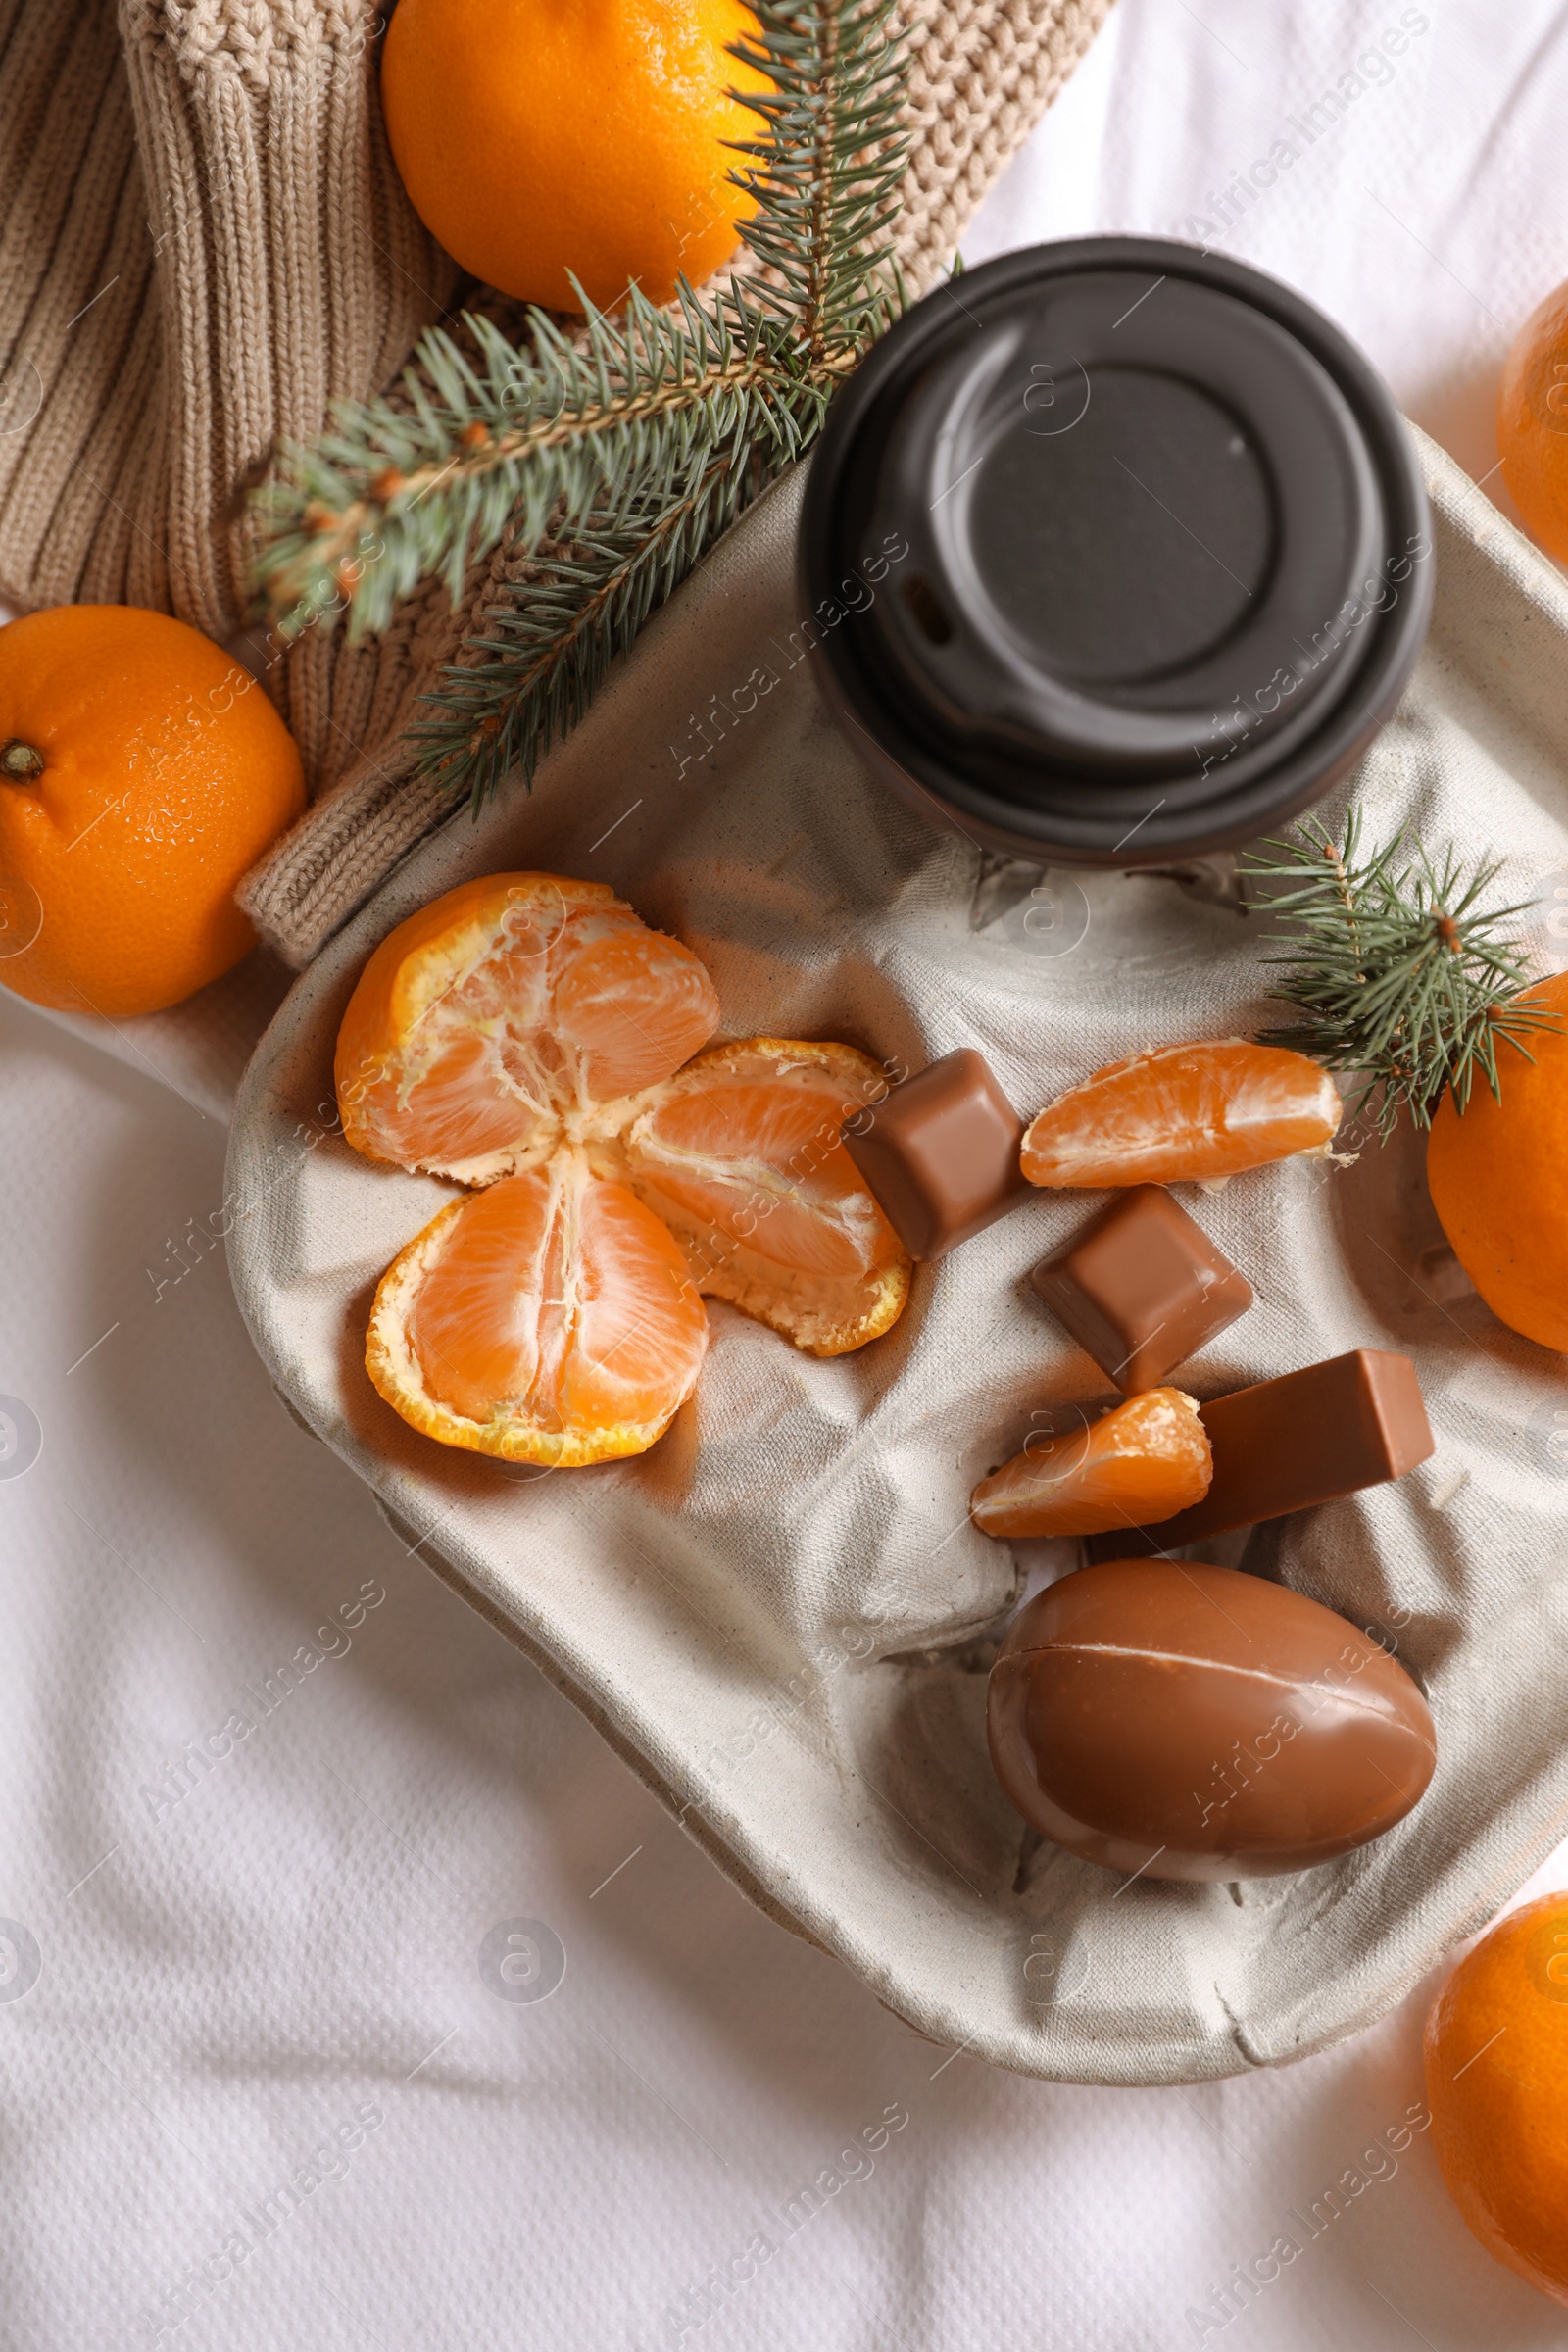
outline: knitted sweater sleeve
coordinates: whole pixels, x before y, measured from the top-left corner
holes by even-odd
[[[374,89],[382,20],[371,0],[0,0],[0,593],[24,608],[74,600],[139,602],[171,611],[222,642],[243,624],[249,546],[241,494],[280,438],[318,435],[334,393],[366,397],[378,390],[452,298],[459,272],[414,216],[390,160]],[[322,650],[270,678],[318,783],[326,767],[328,661]]]

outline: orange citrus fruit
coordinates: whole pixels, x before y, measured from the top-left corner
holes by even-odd
[[[758,26],[742,0],[402,0],[386,34],[380,89],[397,170],[419,218],[464,268],[507,294],[556,309],[582,310],[567,271],[602,311],[623,304],[631,280],[657,305],[672,299],[678,272],[698,284],[734,253],[748,201],[727,175],[741,160],[726,143],[760,137],[761,122],[730,92],[762,85],[726,51]]]
[[[1427,2101],[1431,2112],[1433,2145],[1447,2187],[1471,2230],[1487,2250],[1546,2295],[1568,2304],[1568,2138],[1562,2124],[1568,2097],[1568,1894],[1556,1893],[1528,1904],[1495,1925],[1453,1970],[1428,2016],[1424,2047]]]
[[[574,1466],[642,1452],[657,1440],[694,1387],[708,1344],[708,1320],[679,1246],[669,1231],[625,1186],[593,1174],[581,1150],[566,1146],[541,1167],[508,1178],[449,1205],[396,1259],[377,1289],[366,1359],[376,1390],[414,1426],[447,1444],[508,1458]]]
[[[1032,1437],[1022,1450],[977,1486],[971,1498],[971,1516],[984,1533],[998,1537],[1078,1536],[1154,1524],[1204,1498],[1212,1479],[1211,1447],[1195,1400],[1180,1390],[1167,1387],[1147,1391],[1078,1429]]]
[[[175,618],[135,607],[69,606],[40,612],[0,626],[0,980],[18,994],[50,1007],[121,1018],[165,1008],[226,972],[254,947],[256,934],[232,899],[237,882],[305,806],[303,775],[297,748],[259,684],[211,641]]]
[[[1326,1154],[1342,1116],[1341,1099],[1329,1073],[1318,1062],[1289,1050],[1229,1040],[1155,1050],[1107,1065],[1041,1110],[1024,1136],[1020,1157],[1023,1174],[1036,1186],[1083,1189],[1218,1179],[1298,1153]]]
[[[1548,295],[1528,319],[1510,349],[1498,390],[1497,438],[1504,478],[1531,533],[1555,559],[1568,564],[1568,283]]]
[[[1479,1081],[1462,1115],[1446,1093],[1434,1118],[1426,1154],[1430,1192],[1448,1242],[1488,1306],[1512,1329],[1551,1349],[1568,1350],[1568,1032],[1544,1030],[1528,1036],[1528,1054],[1505,1047],[1499,1057],[1500,1100]],[[1530,991],[1525,1002],[1545,1006],[1568,1020],[1568,973],[1555,975]]]
[[[447,1175],[483,1190],[443,1209],[396,1259],[378,1287],[366,1360],[377,1391],[414,1426],[455,1446],[568,1467],[639,1452],[655,1442],[694,1387],[709,1338],[702,1295],[720,1297],[818,1356],[853,1350],[892,1326],[906,1300],[911,1265],[839,1140],[843,1120],[884,1091],[877,1065],[848,1045],[759,1038],[702,1053],[718,1021],[718,1000],[702,962],[683,943],[652,930],[605,885],[537,873],[496,875],[458,888],[397,927],[367,963],[341,1023],[334,1073],[346,1139],[369,1158]]]
[[[549,1157],[569,1122],[575,1134],[593,1128],[596,1107],[668,1077],[712,1036],[720,1014],[716,993],[700,959],[678,941],[650,929],[609,887],[537,872],[485,877],[448,893],[393,930],[366,965],[341,1025],[334,1061],[337,1095],[348,1141],[369,1157],[480,1184]]]
[[[881,1092],[880,1074],[864,1055],[843,1044],[755,1039],[705,1053],[652,1095],[624,1133],[626,1178],[686,1244],[699,1287],[774,1328],[813,1353],[830,1356],[860,1346],[895,1322],[908,1296],[910,1261],[840,1140],[844,1121]]]

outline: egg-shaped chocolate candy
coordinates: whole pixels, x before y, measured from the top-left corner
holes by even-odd
[[[1334,1611],[1280,1585],[1218,1566],[1144,1558],[1095,1563],[1043,1591],[1013,1621],[989,1680],[988,1728],[993,1763],[1008,1798],[1031,1824],[1067,1850],[1125,1875],[1211,1882],[1279,1875],[1327,1861],[1378,1837],[1408,1813],[1426,1789],[1437,1762],[1433,1720],[1421,1691],[1392,1656]]]

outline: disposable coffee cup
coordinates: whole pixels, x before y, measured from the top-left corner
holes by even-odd
[[[1288,287],[1244,264],[1177,242],[1105,236],[1029,248],[957,276],[919,303],[875,346],[838,399],[812,462],[803,512],[799,563],[829,702],[865,759],[897,792],[993,847],[1045,863],[1145,867],[1244,845],[1304,809],[1355,764],[1394,710],[1417,659],[1430,615],[1434,573],[1428,507],[1411,439],[1385,386],[1339,328]]]

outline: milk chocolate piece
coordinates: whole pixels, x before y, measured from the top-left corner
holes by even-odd
[[[842,1141],[910,1256],[932,1260],[983,1229],[1031,1192],[1018,1163],[1023,1127],[982,1055],[973,1049],[958,1049],[889,1091],[882,1102],[856,1114],[844,1127]]]
[[[1039,1296],[1125,1396],[1159,1387],[1169,1372],[1209,1342],[1252,1304],[1251,1287],[1162,1186],[1148,1184],[1130,1188],[1095,1216],[1066,1247],[1035,1266],[1030,1279]]]
[[[1327,1861],[1381,1835],[1411,1810],[1430,1783],[1437,1756],[1432,1718],[1420,1690],[1396,1660],[1336,1613],[1279,1584],[1212,1565],[1125,1558],[1083,1569],[1051,1586],[1021,1611],[1004,1640],[988,1685],[988,1733],[994,1765],[1004,1791],[1024,1818],[1067,1850],[1132,1878],[1225,1881],[1281,1874]]]
[[[1153,1527],[1092,1539],[1091,1556],[1098,1559],[1169,1551],[1193,1542],[1315,1505],[1398,1477],[1430,1457],[1435,1446],[1413,1365],[1404,1354],[1362,1348],[1200,1404],[1213,1451],[1213,1477],[1204,1500]]]

